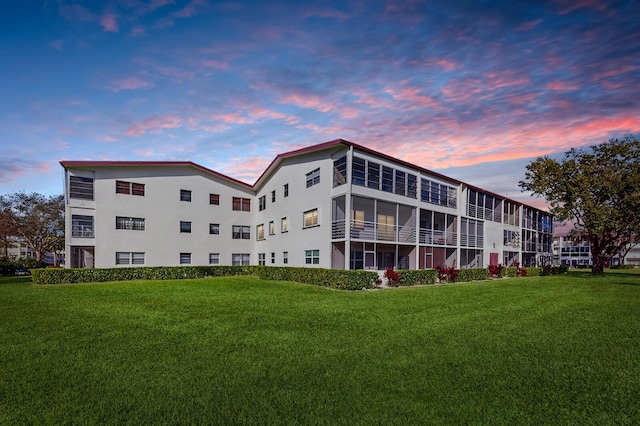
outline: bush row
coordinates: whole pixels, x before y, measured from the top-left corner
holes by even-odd
[[[438,281],[438,272],[434,269],[426,269],[422,270],[398,270],[399,279],[398,284],[400,286],[427,285],[434,284]]]
[[[472,268],[468,269],[461,269],[459,273],[456,282],[467,282],[472,281],[487,280],[489,277],[489,270],[485,268]]]
[[[321,286],[344,290],[351,290],[370,289],[375,287],[378,276],[376,271],[353,270],[349,271],[345,270],[339,270],[316,268],[284,267],[263,267],[258,269],[258,275],[261,279],[270,280],[291,281]]]
[[[75,283],[117,281],[140,280],[157,280],[188,279],[212,277],[250,275],[256,276],[266,280],[275,280],[292,281],[347,290],[352,290],[375,287],[375,283],[378,276],[376,272],[368,271],[349,271],[312,268],[276,267],[248,266],[185,266],[183,267],[138,267],[116,268],[76,268],[66,269],[58,268],[36,269],[32,270],[32,279],[34,283],[39,285]]]
[[[223,276],[256,275],[257,266],[187,266],[183,267],[138,267],[116,268],[74,268],[68,269],[58,268],[32,269],[32,279],[35,284],[55,284],[138,280],[153,280],[186,279]]]

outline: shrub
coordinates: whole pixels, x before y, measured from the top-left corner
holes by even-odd
[[[438,277],[438,272],[434,269],[425,269],[423,270],[400,270],[396,272],[399,274],[399,280],[398,285],[401,286],[426,285],[436,284]]]
[[[398,273],[392,268],[386,268],[386,271],[384,272],[384,276],[387,280],[387,285],[390,287],[396,287],[399,285],[400,277]]]
[[[434,268],[438,273],[438,279],[440,283],[449,282],[456,282],[456,280],[460,271],[452,267],[448,267],[444,266],[444,267],[438,265]]]
[[[489,277],[489,270],[484,268],[471,268],[467,269],[462,269],[458,271],[457,279],[454,281],[461,282],[466,282],[483,280],[487,280]]]
[[[377,272],[373,271],[353,270],[339,270],[316,268],[286,267],[261,267],[258,271],[258,275],[261,279],[270,280],[290,281],[321,286],[344,290],[352,290],[369,289],[375,287],[378,276]]]
[[[501,278],[503,275],[503,271],[504,267],[500,264],[496,265],[489,265],[488,272],[489,277],[494,278]]]

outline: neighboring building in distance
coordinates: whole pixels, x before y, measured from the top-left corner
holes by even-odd
[[[553,254],[554,264],[566,265],[573,267],[589,267],[593,264],[589,241],[585,238],[576,238],[575,236],[563,235],[554,236],[553,248],[554,256]],[[611,265],[617,265],[622,263],[628,265],[635,265],[640,266],[640,244],[638,245],[633,245],[626,254],[621,262],[620,256],[614,256],[611,260]]]
[[[548,213],[353,143],[340,139],[278,155],[254,184],[250,185],[190,162],[61,161],[65,174],[67,267],[112,267],[120,265],[170,266],[175,265],[246,265],[303,266],[339,269],[419,269],[447,265],[461,268],[484,267],[491,264],[513,265],[516,261],[527,267],[552,262],[552,218]]]

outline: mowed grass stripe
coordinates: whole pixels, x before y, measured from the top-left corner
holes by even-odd
[[[346,292],[292,283],[262,281],[249,277],[219,278],[194,280],[88,284],[38,287],[22,282],[0,284],[0,358],[3,364],[0,385],[0,424],[65,423],[191,424],[196,423],[332,423],[344,424],[398,423],[605,423],[634,424],[640,419],[637,395],[640,384],[640,274],[613,273],[599,279],[577,272],[561,277],[535,277],[383,291]]]

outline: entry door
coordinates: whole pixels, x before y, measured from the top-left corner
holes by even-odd
[[[497,266],[499,262],[499,254],[497,253],[490,253],[490,265],[495,266]]]

